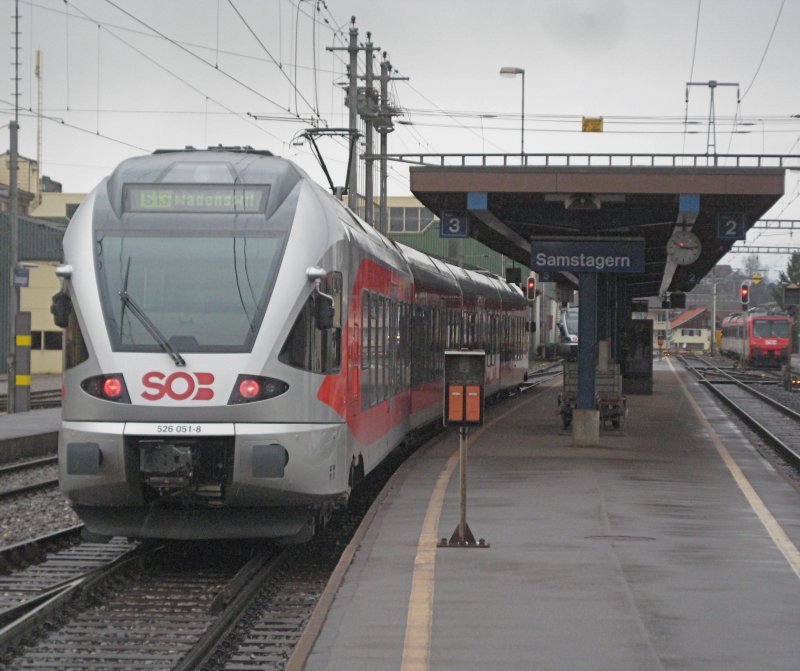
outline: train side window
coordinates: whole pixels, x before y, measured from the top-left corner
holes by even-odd
[[[68,320],[67,325],[64,330],[64,343],[63,358],[65,371],[74,367],[89,359],[88,352],[82,332],[71,301],[70,299],[68,309]]]
[[[362,378],[361,389],[363,410],[369,408],[373,402],[373,375],[375,363],[374,358],[374,324],[372,319],[373,309],[372,305],[374,298],[370,291],[363,291],[362,316]]]
[[[341,364],[341,325],[342,303],[342,278],[340,272],[331,272],[320,284],[320,291],[332,297],[334,305],[334,315],[332,327],[323,329],[317,328],[315,313],[316,293],[312,292],[301,310],[279,355],[279,360],[288,365],[317,373],[329,373],[339,371]]]

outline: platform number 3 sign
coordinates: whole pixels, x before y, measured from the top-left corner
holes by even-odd
[[[467,212],[463,211],[443,211],[441,214],[441,220],[440,237],[445,238],[465,238],[469,236],[469,221]]]

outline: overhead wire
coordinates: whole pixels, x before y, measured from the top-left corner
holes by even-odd
[[[173,40],[181,45],[217,54],[235,57],[263,62],[271,62],[266,59],[250,54],[224,49],[188,41],[187,40]],[[102,25],[107,30],[111,28],[153,39],[163,39],[160,35],[110,22],[97,20],[79,16],[71,15],[70,18]],[[67,16],[67,12],[51,7],[40,5],[28,0],[21,0],[33,9]],[[298,64],[298,70],[311,69],[311,67]],[[320,72],[334,74],[333,70],[320,69]],[[63,3],[68,7],[67,2]]]
[[[693,43],[693,51],[689,77],[687,81],[692,81],[696,58],[700,19],[702,0],[697,0],[697,8],[695,24],[695,31]],[[685,153],[686,134],[688,127],[689,89],[688,84],[686,88],[685,103],[684,134],[681,153]]]
[[[754,84],[764,62],[777,28],[786,0],[782,0],[774,24],[760,61],[750,83],[741,97],[742,99],[747,96],[748,93]]]
[[[215,67],[212,63],[163,33],[154,27],[148,24],[120,6],[112,0],[103,0],[108,4],[114,7],[119,11],[138,23],[139,23],[193,58],[203,63],[257,96],[281,109],[286,109],[280,104],[252,87],[221,68]],[[299,119],[299,114],[295,113]],[[70,0],[63,0],[67,2]]]
[[[145,148],[111,136],[84,128],[68,122],[62,119],[42,114],[42,118],[46,120],[68,128],[92,135],[93,136],[149,153],[153,150]],[[24,111],[20,113],[26,117],[36,118],[36,113]],[[0,99],[0,103],[14,105],[9,101]]]
[[[241,120],[271,137],[279,142],[284,141],[276,135],[264,129],[259,125],[253,122],[245,116],[239,114],[194,85],[187,80],[170,70],[164,65],[109,29],[105,28],[107,33],[171,76],[179,81],[192,90],[210,100],[223,109],[236,116]],[[86,17],[91,20],[91,16],[72,2],[74,8],[80,12]]]
[[[262,49],[293,88],[295,91],[295,112],[298,112],[297,100],[298,94],[300,97],[316,115],[319,118],[318,112],[316,112],[314,107],[299,91],[296,85],[296,81],[292,82],[291,78],[284,71],[282,65],[272,54],[247,21],[232,0],[227,0],[229,4],[250,33]]]

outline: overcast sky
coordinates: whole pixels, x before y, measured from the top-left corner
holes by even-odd
[[[88,192],[123,159],[161,148],[249,145],[294,159],[319,181],[325,180],[306,144],[296,145],[297,134],[316,120],[335,128],[348,123],[344,95],[346,52],[326,50],[347,44],[350,17],[354,15],[362,44],[370,30],[375,46],[386,52],[399,79],[390,86],[393,102],[404,112],[389,139],[389,152],[520,152],[521,78],[499,77],[501,66],[525,68],[525,148],[527,152],[707,153],[710,87],[691,86],[686,104],[687,81],[738,83],[715,89],[717,153],[800,154],[800,0],[367,0],[38,0],[20,3],[20,153],[36,159],[38,82],[34,74],[34,51],[42,51],[42,171],[71,192]],[[8,125],[13,109],[13,0],[1,0],[0,53],[7,57],[0,98],[0,148],[8,149]],[[787,175],[786,196],[766,215],[771,218],[800,219],[800,188],[796,172]],[[319,144],[338,185],[344,182],[346,154],[342,140],[322,139]],[[750,232],[748,245],[798,244],[799,234]],[[409,195],[406,166],[393,164],[388,188],[392,195]],[[580,133],[581,116],[604,116],[605,133]],[[764,268],[785,266],[785,256],[762,256]],[[742,254],[727,256],[726,261],[740,266]]]

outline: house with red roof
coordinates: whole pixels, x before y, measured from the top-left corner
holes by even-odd
[[[712,334],[711,317],[706,307],[697,307],[683,312],[670,321],[668,337],[669,348],[699,352],[710,352]]]

